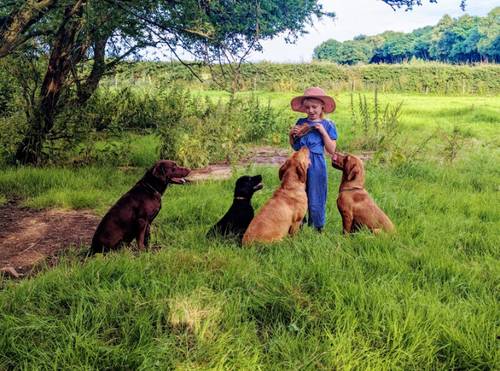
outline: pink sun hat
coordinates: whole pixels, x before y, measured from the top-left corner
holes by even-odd
[[[336,106],[334,99],[326,94],[322,88],[316,87],[311,87],[305,90],[304,95],[300,96],[294,97],[291,102],[291,106],[292,110],[299,112],[305,112],[303,105],[303,101],[307,98],[312,98],[317,99],[323,102],[324,106],[324,113],[330,113],[334,111]]]

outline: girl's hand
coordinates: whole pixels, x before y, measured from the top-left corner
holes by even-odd
[[[336,141],[331,139],[326,130],[320,123],[314,125],[314,127],[322,136],[326,151],[331,155],[335,154],[336,145]]]
[[[289,132],[289,140],[290,144],[292,147],[294,146],[297,139],[298,139],[299,127],[296,125],[292,127]]]
[[[327,133],[324,127],[324,126],[319,123],[318,123],[314,125],[314,128],[323,136],[327,135]]]
[[[289,133],[290,136],[293,137],[297,137],[300,131],[300,127],[297,125],[296,125],[292,127]]]

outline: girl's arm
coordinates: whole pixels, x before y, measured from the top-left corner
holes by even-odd
[[[336,146],[336,140],[331,139],[324,127],[320,124],[319,123],[315,125],[315,128],[322,136],[326,151],[331,155],[335,154]]]
[[[296,131],[295,127],[292,127],[289,133],[289,141],[291,146],[293,147],[295,140],[294,136]]]
[[[299,138],[299,134],[300,130],[298,126],[296,125],[293,127],[292,127],[289,133],[289,140],[290,144],[294,150],[296,150],[300,149],[300,146],[297,141]]]
[[[332,140],[327,134],[326,138],[326,140],[324,136],[323,139],[325,143],[325,148],[328,153],[332,156],[333,156],[336,150],[336,140]]]

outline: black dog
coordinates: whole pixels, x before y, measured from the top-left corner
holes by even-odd
[[[236,181],[233,202],[230,208],[227,212],[207,233],[207,237],[215,237],[217,234],[225,237],[236,237],[241,241],[243,235],[254,216],[254,210],[251,204],[251,199],[255,191],[262,189],[263,186],[261,174],[256,176],[242,176]]]
[[[185,183],[184,177],[189,174],[190,169],[178,166],[175,162],[167,160],[160,160],[126,193],[111,208],[102,219],[96,230],[92,240],[92,244],[88,255],[107,251],[119,248],[123,243],[129,243],[135,238],[140,250],[148,246],[149,237],[151,224],[161,208],[161,197],[170,183],[181,184]]]

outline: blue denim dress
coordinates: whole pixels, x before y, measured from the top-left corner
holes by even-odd
[[[325,224],[326,215],[327,185],[327,171],[324,153],[324,143],[321,134],[316,130],[312,130],[303,136],[294,140],[292,147],[296,151],[305,145],[309,150],[311,163],[307,173],[306,191],[308,198],[308,224],[321,229]],[[323,119],[321,123],[332,140],[337,140],[337,132],[334,123],[328,120]],[[297,121],[296,125],[309,125],[311,126],[317,123],[309,122],[307,118],[302,118]]]

